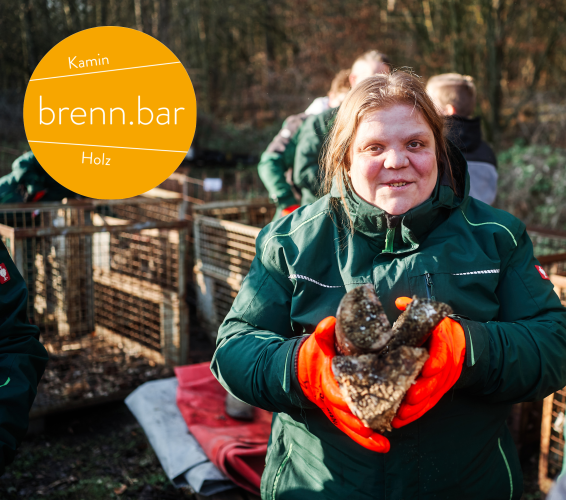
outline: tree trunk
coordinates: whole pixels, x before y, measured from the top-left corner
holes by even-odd
[[[159,27],[159,40],[169,48],[171,44],[171,35],[170,31],[171,17],[171,0],[159,0],[159,19],[158,23]]]
[[[136,29],[143,32],[142,15],[142,13],[141,0],[134,0],[134,9],[135,17]]]
[[[21,0],[19,7],[19,13],[21,28],[22,51],[26,76],[26,80],[30,78],[36,66],[33,44],[29,23],[29,10],[31,6],[28,2]]]
[[[489,130],[490,138],[496,150],[498,149],[501,138],[501,125],[500,120],[502,104],[501,71],[501,67],[503,52],[503,45],[501,23],[502,6],[499,0],[483,0],[483,16],[486,23],[486,50],[487,54],[486,75],[487,90],[490,109]]]

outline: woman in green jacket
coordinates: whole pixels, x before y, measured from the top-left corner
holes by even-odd
[[[333,126],[325,160],[328,195],[267,227],[258,235],[256,257],[231,310],[220,329],[212,369],[221,384],[237,398],[275,413],[262,484],[262,499],[336,498],[377,499],[520,499],[522,492],[522,475],[515,447],[505,422],[513,403],[540,399],[566,385],[566,312],[535,257],[524,225],[514,217],[469,197],[469,180],[464,158],[443,139],[443,122],[418,79],[404,71],[369,78],[350,93],[342,105]],[[383,437],[362,426],[332,391],[321,366],[327,366],[332,347],[316,341],[321,330],[329,331],[327,317],[335,315],[340,300],[347,291],[367,282],[373,285],[392,323],[399,314],[394,301],[401,296],[429,297],[450,304],[456,316],[444,320],[449,327],[429,346],[431,357],[439,345],[451,361],[439,368],[441,379],[427,378],[424,369],[417,383],[420,393],[410,390],[393,423],[394,429]]]

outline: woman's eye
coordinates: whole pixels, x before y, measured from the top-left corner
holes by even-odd
[[[414,148],[419,147],[421,143],[414,141],[409,144],[409,147]]]

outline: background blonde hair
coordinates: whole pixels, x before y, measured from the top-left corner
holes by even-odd
[[[456,190],[454,178],[449,160],[447,143],[444,137],[444,121],[418,77],[410,72],[398,70],[388,74],[378,74],[363,81],[350,92],[340,107],[328,138],[323,155],[323,192],[328,193],[332,186],[333,180],[336,178],[342,201],[344,201],[343,187],[350,185],[347,173],[350,168],[350,150],[359,124],[366,115],[376,110],[400,104],[409,105],[420,113],[433,132],[435,143],[439,179],[447,173],[453,189]],[[351,226],[352,221],[348,212]]]
[[[332,81],[331,86],[329,92],[330,93],[340,94],[349,92],[350,88],[349,76],[350,74],[350,69],[342,69],[337,73]]]
[[[443,108],[449,104],[454,106],[458,115],[465,117],[471,117],[474,112],[476,101],[476,89],[472,77],[455,73],[448,73],[431,77],[428,81],[426,88],[428,92]]]

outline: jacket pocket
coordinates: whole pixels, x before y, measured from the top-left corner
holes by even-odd
[[[291,443],[281,463],[278,468],[274,478],[270,500],[276,500],[277,496],[277,488],[281,477],[290,459],[293,449],[293,443]]]
[[[262,500],[272,500],[275,494],[277,485],[280,479],[281,475],[290,456],[290,449],[292,452],[292,445],[287,449],[284,442],[284,432],[282,428],[278,428],[280,429],[268,450],[266,457],[266,466],[261,480],[260,491]]]
[[[435,269],[425,269],[424,272],[416,273],[409,277],[411,292],[421,298],[426,298],[446,303],[451,306],[456,314],[468,317],[476,321],[486,322],[497,318],[499,310],[499,302],[496,292],[499,281],[499,273],[494,270],[485,270],[485,272],[467,273],[448,272]]]

